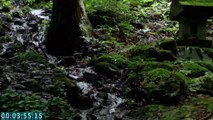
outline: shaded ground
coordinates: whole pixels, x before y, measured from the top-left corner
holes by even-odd
[[[93,37],[85,37],[87,51],[84,53],[77,53],[73,56],[69,57],[56,57],[46,54],[43,44],[45,34],[51,12],[49,8],[50,3],[35,4],[37,8],[44,7],[48,9],[31,10],[21,5],[27,4],[19,2],[6,5],[0,10],[0,41],[1,45],[0,50],[0,111],[43,111],[47,119],[101,119],[151,120],[153,119],[172,120],[193,119],[198,120],[209,120],[213,119],[213,74],[212,49],[203,49],[195,48],[195,50],[185,48],[188,55],[194,53],[189,57],[178,57],[176,48],[172,39],[177,31],[177,24],[172,22],[168,21],[167,17],[169,8],[169,3],[165,1],[160,2],[134,3],[133,1],[129,3],[124,2],[116,5],[116,1],[105,4],[110,8],[103,9],[103,4],[88,2],[86,4],[88,15],[94,28]],[[121,12],[116,9],[111,9],[114,5],[121,8],[125,12]],[[97,8],[92,8],[90,4],[98,4]],[[211,27],[209,27],[208,34],[212,36]],[[19,4],[21,9],[16,9]],[[208,26],[213,26],[210,21]],[[185,55],[184,51],[180,56]],[[127,5],[132,7],[127,9]],[[132,17],[135,13],[136,18]],[[202,57],[207,59],[201,60]]]

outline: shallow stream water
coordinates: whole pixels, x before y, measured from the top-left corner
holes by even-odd
[[[96,81],[91,82],[84,74],[88,74],[92,76],[97,76],[97,73],[93,72],[92,67],[69,66],[66,66],[65,68],[68,75],[71,79],[76,80],[77,84],[80,88],[82,92],[82,96],[86,96],[93,100],[93,107],[86,109],[79,109],[79,115],[81,118],[83,120],[97,119],[98,120],[110,120],[122,118],[126,111],[119,109],[119,106],[121,106],[127,101],[121,97],[118,93],[109,91],[114,87],[115,89],[116,87],[117,86],[113,84],[115,83],[107,83],[107,85],[104,85],[104,83],[100,83],[97,89],[96,83],[97,85]],[[15,19],[12,24],[11,27],[11,31],[10,35],[15,36],[17,40],[28,47],[36,48],[37,49],[44,54],[48,58],[49,62],[49,63],[56,64],[61,61],[55,57],[47,54],[45,48],[43,44],[45,34],[40,24],[42,20],[46,20],[49,21],[50,19],[50,14],[47,14],[46,10],[40,9],[30,9],[30,13],[24,17]],[[4,54],[8,47],[12,43],[8,43],[4,45],[3,44],[3,49],[2,49],[0,54]],[[104,87],[108,85],[108,88]]]

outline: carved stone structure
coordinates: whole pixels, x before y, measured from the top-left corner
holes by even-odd
[[[213,17],[213,0],[172,0],[172,2],[170,14],[170,18],[171,20],[175,20],[179,22],[179,31],[178,36],[179,38],[184,40],[191,39],[202,40],[206,40],[206,25],[207,19],[209,19],[212,15]]]

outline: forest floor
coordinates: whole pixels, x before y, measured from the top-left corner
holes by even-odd
[[[83,36],[85,40],[87,49],[72,56],[52,56],[47,54],[43,44],[52,12],[51,9],[52,2],[41,2],[39,3],[7,0],[0,3],[0,92],[0,111],[43,111],[45,119],[53,120],[81,120],[79,119],[88,120],[160,120],[213,120],[213,48],[207,48],[180,46],[176,46],[175,38],[178,30],[178,26],[177,22],[173,22],[168,19],[170,4],[167,0],[159,1],[154,1],[150,0],[138,1],[132,0],[128,2],[125,0],[118,1],[114,0],[88,0],[85,4],[87,13],[93,27],[92,36]],[[212,19],[208,19],[208,40],[213,36],[213,24]]]

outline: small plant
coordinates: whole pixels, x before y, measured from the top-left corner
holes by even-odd
[[[45,111],[47,105],[47,101],[46,100],[41,98],[41,97],[34,94],[30,95],[27,95],[21,94],[16,91],[12,89],[7,89],[3,91],[2,91],[0,95],[0,106],[1,110],[14,111]]]
[[[213,113],[213,104],[209,104],[208,107],[208,112],[209,112]]]
[[[24,52],[20,52],[16,53],[16,56],[21,60],[25,60],[34,62],[45,63],[45,59],[44,56],[39,53],[35,50],[31,50]]]

